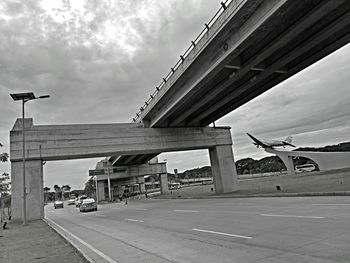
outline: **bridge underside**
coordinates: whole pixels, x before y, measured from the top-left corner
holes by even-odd
[[[317,0],[310,1],[278,0],[263,1],[254,0],[250,1],[233,1],[202,39],[207,43],[198,43],[193,49],[186,59],[149,104],[141,113],[139,120],[143,122],[146,127],[163,127],[206,126],[292,76],[346,44],[350,42],[350,1],[342,0],[333,1]]]
[[[137,164],[142,164],[146,163],[152,159],[160,154],[161,153],[154,153],[152,154],[145,154],[133,155],[113,156],[110,157],[109,160],[113,165],[114,166],[128,165]]]

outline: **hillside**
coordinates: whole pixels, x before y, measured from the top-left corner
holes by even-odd
[[[323,147],[304,147],[298,148],[294,151],[307,151],[326,152],[346,152],[350,151],[350,142],[345,142],[335,145],[331,145]]]
[[[247,174],[263,173],[274,172],[283,172],[286,168],[281,159],[276,156],[269,156],[261,159],[257,160],[251,158],[247,158],[241,159],[235,162],[238,175]],[[314,148],[316,147],[305,147],[296,149],[295,151],[308,151],[325,152],[329,152],[350,151],[350,142],[345,142],[334,145],[327,145],[329,146]],[[178,179],[196,178],[207,177],[212,177],[211,166],[204,166],[204,167],[187,170],[185,172],[176,174]],[[294,165],[300,165],[308,163],[313,163],[313,161],[303,157],[298,158],[294,159]],[[169,180],[173,180],[176,178],[175,174],[168,173]]]

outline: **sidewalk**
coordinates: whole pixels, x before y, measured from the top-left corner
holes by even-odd
[[[13,263],[51,262],[54,263],[88,263],[88,261],[73,247],[42,220],[28,222],[28,226],[24,226],[20,223],[9,223],[6,230],[0,230],[0,262]]]

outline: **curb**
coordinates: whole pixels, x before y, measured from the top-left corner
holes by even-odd
[[[336,192],[314,192],[292,193],[285,193],[259,194],[237,195],[232,195],[228,194],[224,195],[200,196],[169,196],[157,196],[153,198],[158,199],[204,199],[237,198],[247,198],[268,197],[306,197],[327,196],[350,196],[350,191],[338,191]]]
[[[91,263],[96,262],[91,258],[83,251],[77,246],[68,239],[66,237],[67,234],[63,232],[63,231],[56,227],[54,222],[51,220],[47,218],[42,218],[43,221],[52,229],[67,242],[77,251],[77,253],[81,254],[86,260],[86,261]]]

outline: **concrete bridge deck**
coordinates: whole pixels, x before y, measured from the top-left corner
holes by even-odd
[[[306,1],[280,0],[233,0],[204,35],[196,44],[177,68],[148,103],[142,107],[134,122],[141,122],[146,127],[195,127],[208,125],[314,63],[350,42],[350,1],[343,0],[331,1],[324,0]],[[147,162],[159,153],[110,157],[113,165],[122,165]]]
[[[280,0],[252,0],[248,1],[240,0],[231,2],[227,8],[188,55],[178,69],[174,72],[156,95],[144,109],[137,121],[142,121],[145,127],[161,127],[206,126],[314,63],[346,44],[350,42],[350,2],[345,0],[329,1],[324,0],[308,1]]]

